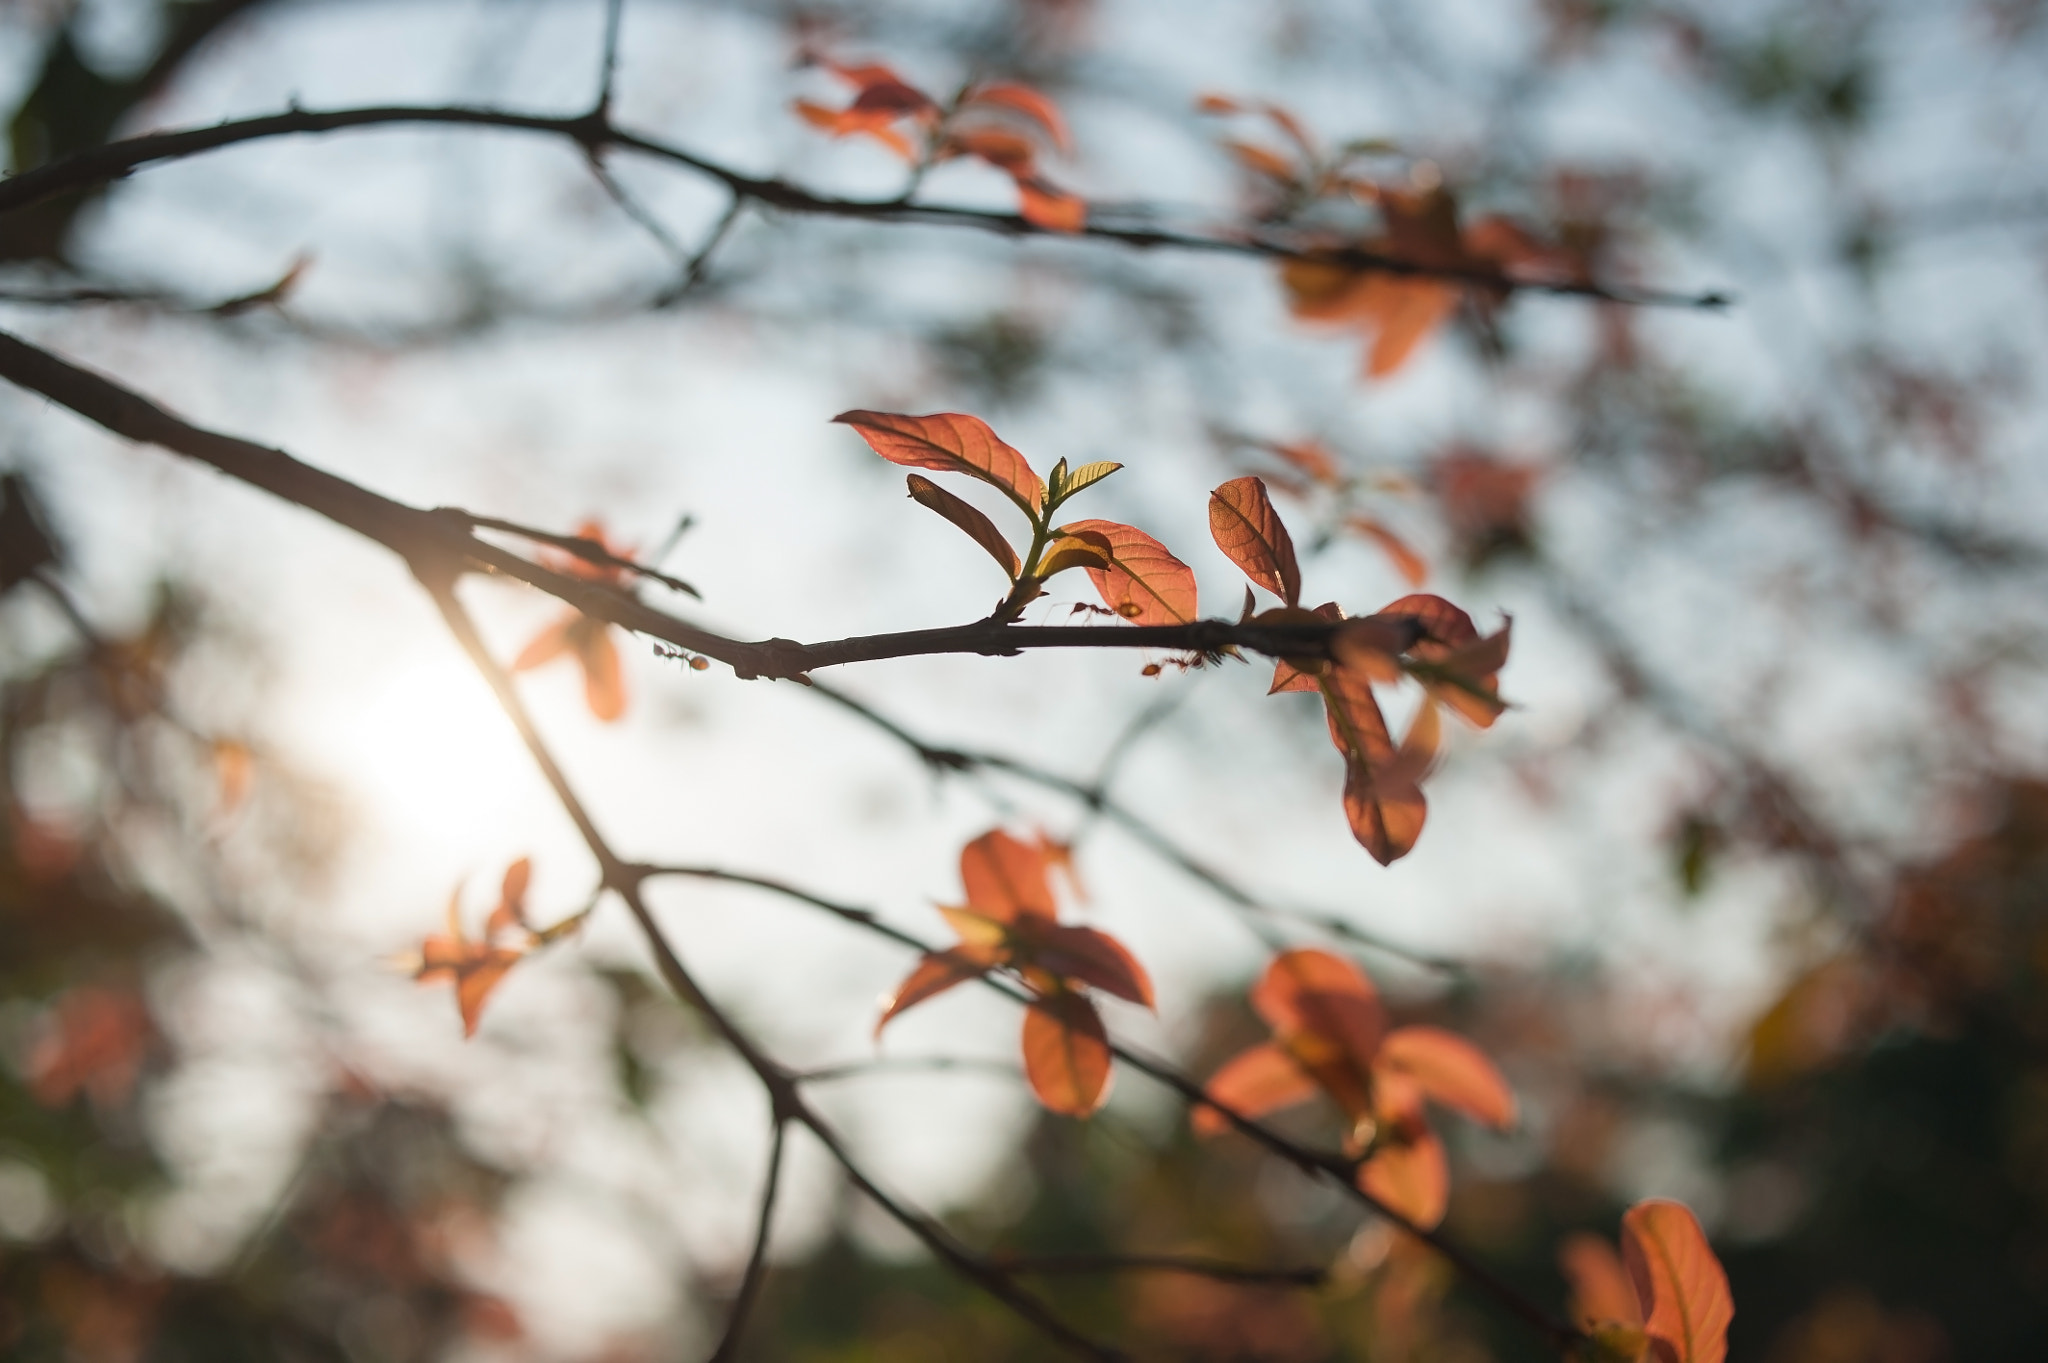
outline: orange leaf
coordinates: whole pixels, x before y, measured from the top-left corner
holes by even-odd
[[[1426,561],[1400,537],[1377,520],[1360,515],[1348,517],[1345,523],[1348,528],[1373,540],[1393,563],[1396,569],[1411,587],[1421,585],[1428,577],[1428,567]]]
[[[1034,175],[1020,175],[1015,178],[1020,197],[1019,213],[1025,220],[1044,230],[1067,233],[1079,233],[1086,226],[1088,211],[1086,201],[1079,196],[1061,189]]]
[[[1293,183],[1299,176],[1299,170],[1289,158],[1255,144],[1227,138],[1221,144],[1242,166],[1256,173],[1264,175],[1287,184]]]
[[[1234,98],[1217,93],[1205,93],[1198,96],[1194,106],[1198,112],[1216,115],[1233,115],[1244,111],[1244,105]]]
[[[1430,1099],[1500,1129],[1513,1124],[1517,1107],[1512,1092],[1491,1060],[1468,1040],[1438,1027],[1418,1025],[1394,1029],[1383,1040],[1376,1063],[1408,1075]]]
[[[941,149],[941,156],[972,155],[1020,179],[1033,174],[1038,149],[1029,137],[1006,128],[971,128],[954,130],[948,134]]]
[[[1448,1206],[1449,1176],[1444,1148],[1436,1135],[1425,1128],[1412,1135],[1403,1135],[1381,1145],[1359,1171],[1357,1182],[1360,1189],[1425,1230],[1439,1225]]]
[[[984,955],[965,948],[954,948],[942,952],[926,954],[887,999],[873,1033],[878,1037],[888,1021],[916,1004],[983,974],[992,964]]]
[[[1367,763],[1353,762],[1348,766],[1343,801],[1347,819],[1357,841],[1382,865],[1388,865],[1411,852],[1426,822],[1427,800],[1418,784],[1381,779]]]
[[[521,958],[522,953],[508,949],[485,948],[465,966],[457,970],[456,995],[466,1037],[474,1036],[485,1002],[507,973]]]
[[[1644,1325],[1660,1363],[1722,1363],[1726,1356],[1726,1334],[1734,1309],[1726,1275],[1691,1210],[1675,1201],[1652,1199],[1636,1204],[1623,1217],[1620,1247],[1638,1298],[1646,1308]]]
[[[530,881],[531,865],[530,858],[520,858],[509,866],[502,881],[500,901],[487,920],[485,930],[486,938],[513,927],[527,927],[524,902]]]
[[[1567,1237],[1559,1248],[1558,1264],[1572,1290],[1571,1316],[1579,1328],[1590,1331],[1602,1325],[1612,1323],[1641,1327],[1642,1311],[1633,1286],[1613,1245],[1600,1235],[1582,1231]]]
[[[993,105],[1021,114],[1042,128],[1055,147],[1063,151],[1070,149],[1071,141],[1068,126],[1056,105],[1045,95],[1031,87],[1011,82],[996,82],[978,86],[969,92],[962,105]]]
[[[1369,278],[1357,304],[1360,316],[1376,331],[1366,358],[1366,373],[1373,378],[1387,377],[1401,368],[1425,339],[1451,314],[1459,298],[1456,288],[1435,281],[1382,275]]]
[[[1250,993],[1250,1004],[1283,1041],[1306,1036],[1322,1039],[1342,1052],[1362,1076],[1368,1071],[1384,1032],[1384,1009],[1370,980],[1352,962],[1328,952],[1314,949],[1295,949],[1280,953],[1271,961]]]
[[[624,714],[626,702],[620,656],[612,639],[608,623],[594,617],[582,617],[571,625],[577,656],[584,672],[586,704],[594,716],[605,722],[614,722]]]
[[[1282,658],[1276,662],[1275,672],[1268,694],[1287,692],[1320,692],[1320,677],[1325,666],[1320,660],[1302,660],[1302,666]],[[1343,620],[1342,609],[1335,602],[1325,602],[1304,616],[1333,623]],[[1265,618],[1280,618],[1277,612],[1267,612]]]
[[[1209,523],[1214,541],[1252,581],[1281,597],[1290,607],[1300,604],[1300,572],[1291,537],[1272,504],[1264,482],[1253,475],[1229,481],[1212,491],[1209,507]]]
[[[1404,618],[1413,621],[1423,640],[1451,649],[1461,647],[1480,638],[1469,614],[1439,595],[1420,593],[1402,597],[1382,608],[1371,618],[1384,619]]]
[[[1029,953],[1029,963],[1067,980],[1079,981],[1148,1008],[1155,1008],[1152,986],[1148,974],[1127,949],[1113,937],[1086,926],[1054,925],[1020,934]]]
[[[1056,919],[1056,904],[1048,881],[1045,848],[1012,837],[999,828],[974,839],[961,851],[960,870],[970,907],[977,913],[1000,924],[1015,925],[1035,919],[1049,925]]]
[[[1020,565],[1016,553],[994,524],[981,511],[920,475],[910,474],[906,477],[910,496],[920,504],[938,513],[971,537],[994,558],[1012,580],[1016,578]]]
[[[1152,537],[1128,525],[1102,520],[1087,520],[1062,527],[1061,533],[1074,536],[1101,535],[1106,543],[1107,569],[1088,569],[1105,604],[1120,617],[1140,625],[1190,623],[1197,617],[1197,589],[1193,572]]]
[[[549,626],[531,640],[514,660],[512,667],[514,671],[522,671],[543,665],[569,650],[572,645],[570,631],[582,616],[572,614]]]
[[[1072,567],[1083,567],[1098,571],[1110,568],[1112,547],[1106,536],[1090,532],[1078,535],[1063,531],[1047,548],[1041,560],[1038,576],[1042,581]]]
[[[1107,1036],[1093,1003],[1080,994],[1061,992],[1037,998],[1027,1007],[1022,1036],[1026,1076],[1039,1101],[1052,1112],[1086,1118],[1107,1100],[1111,1075],[1111,1056]]]
[[[1279,1045],[1265,1043],[1249,1048],[1224,1064],[1205,1085],[1206,1094],[1241,1117],[1254,1118],[1305,1102],[1317,1092],[1317,1082]],[[1198,1135],[1211,1136],[1231,1129],[1231,1121],[1215,1108],[1197,1104],[1191,1111],[1191,1122]]]
[[[1034,515],[1043,498],[1043,484],[1021,454],[1004,442],[979,418],[959,413],[939,413],[923,416],[852,410],[837,415],[832,421],[852,426],[881,457],[899,465],[962,473],[979,478],[1001,489],[1028,513]]]
[[[1343,480],[1335,458],[1322,443],[1312,440],[1293,442],[1266,442],[1263,447],[1278,456],[1315,482],[1331,487]]]

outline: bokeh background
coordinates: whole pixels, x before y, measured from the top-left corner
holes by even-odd
[[[729,206],[717,184],[641,158],[608,159],[630,213],[567,144],[501,132],[381,130],[262,142],[142,171],[110,191],[0,218],[0,324],[214,427],[274,445],[396,497],[567,530],[591,515],[704,593],[664,603],[735,636],[816,639],[976,619],[1002,580],[830,415],[848,407],[977,412],[1036,463],[1123,461],[1081,510],[1146,526],[1196,568],[1207,614],[1235,614],[1241,582],[1206,534],[1206,489],[1247,470],[1274,474],[1314,599],[1367,612],[1410,587],[1361,517],[1398,536],[1481,625],[1514,616],[1508,717],[1455,738],[1419,849],[1383,871],[1347,835],[1321,715],[1242,665],[1142,675],[1138,656],[920,659],[859,666],[833,682],[933,743],[1009,754],[1109,791],[1180,845],[1268,901],[1336,917],[1394,952],[1289,921],[1297,939],[1355,951],[1407,1016],[1456,1024],[1499,1056],[1525,1107],[1512,1135],[1455,1130],[1451,1232],[1545,1299],[1562,1300],[1556,1244],[1645,1195],[1683,1197],[1704,1219],[1734,1278],[1736,1358],[1892,1363],[2048,1355],[2048,876],[2042,422],[2048,12],[2027,0],[1487,0],[1241,5],[1095,0],[790,5],[628,0],[619,42],[618,121],[746,171],[862,198],[900,193],[905,168],[873,142],[824,138],[789,103],[845,95],[802,51],[888,62],[934,93],[1000,74],[1049,92],[1073,121],[1076,153],[1050,167],[1102,220],[1225,233],[1255,222],[1372,231],[1360,205],[1294,202],[1223,139],[1289,150],[1274,126],[1196,113],[1205,92],[1280,103],[1363,175],[1513,215],[1606,281],[1732,297],[1727,308],[1619,307],[1540,295],[1467,303],[1394,374],[1362,376],[1360,336],[1297,321],[1271,262],[741,210],[689,292],[664,299]],[[450,999],[392,964],[439,926],[451,887],[479,917],[505,864],[531,855],[542,920],[587,903],[594,866],[403,566],[331,525],[11,391],[0,393],[8,552],[0,619],[0,1351],[30,1359],[661,1359],[708,1348],[749,1247],[769,1112],[747,1075],[663,996],[617,907],[512,973],[467,1042]],[[1426,1257],[1246,1146],[1194,1143],[1179,1105],[1132,1075],[1090,1124],[1043,1118],[1015,1074],[1015,1010],[964,990],[893,1024],[881,1056],[967,1059],[963,1069],[857,1068],[816,1095],[881,1177],[979,1243],[1023,1252],[1166,1248],[1326,1270],[1310,1291],[1144,1275],[1047,1281],[1063,1306],[1175,1358],[1502,1360],[1537,1355]],[[1237,999],[1264,957],[1240,910],[1085,804],[999,771],[950,772],[802,688],[688,670],[624,639],[630,707],[617,725],[594,720],[566,664],[521,684],[602,824],[630,855],[779,876],[935,936],[962,842],[996,823],[1076,840],[1090,921],[1127,941],[1161,985],[1158,1018],[1122,1008],[1111,1027],[1205,1070],[1256,1032]],[[606,12],[598,0],[16,0],[0,5],[0,90],[16,172],[112,137],[300,107],[459,103],[576,114],[597,91]],[[1047,1347],[937,1269],[795,1137],[753,1357],[1036,1358]],[[866,1067],[875,1001],[908,968],[903,953],[760,894],[668,883],[657,904],[687,960],[793,1065]],[[559,608],[511,585],[471,583],[468,598],[507,657]],[[1015,192],[991,167],[954,162],[919,185],[926,200],[1007,210]],[[1341,475],[1313,486],[1267,444],[1317,442]],[[1033,608],[1061,622],[1084,583]]]

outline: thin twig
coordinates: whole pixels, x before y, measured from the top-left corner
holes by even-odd
[[[1094,1254],[1023,1255],[993,1254],[991,1260],[1013,1272],[1026,1275],[1082,1275],[1121,1272],[1166,1272],[1198,1276],[1221,1282],[1314,1289],[1329,1282],[1329,1270],[1317,1267],[1279,1268],[1237,1264],[1201,1256],[1102,1253]]]
[[[561,549],[595,565],[618,568],[659,583],[668,588],[701,600],[701,593],[689,583],[638,561],[613,554],[598,541],[586,537],[564,535],[545,531],[515,522],[477,515],[457,508],[437,508],[438,514],[459,517],[469,526],[515,535],[530,541]]]
[[[792,1074],[797,1083],[810,1084],[834,1082],[878,1073],[911,1071],[982,1072],[1015,1077],[1023,1073],[1018,1063],[973,1057],[914,1056],[910,1057],[886,1057],[817,1068]]]
[[[746,1324],[765,1278],[766,1254],[777,1196],[789,1117],[778,1110],[774,1115],[771,1147],[762,1190],[756,1233],[740,1285],[730,1309],[724,1333],[709,1363],[728,1363],[735,1357]]]
[[[1719,310],[1731,301],[1722,291],[1688,294],[1572,280],[1519,277],[1483,268],[1423,262],[1357,247],[1332,247],[1319,241],[1237,230],[1205,234],[1092,222],[1074,234],[1045,229],[1015,214],[892,200],[854,200],[816,193],[782,180],[749,176],[686,150],[615,126],[603,108],[578,116],[552,116],[464,106],[381,106],[327,111],[299,110],[116,141],[33,169],[0,182],[0,213],[16,210],[58,195],[120,178],[136,168],[265,138],[407,124],[482,127],[566,136],[587,151],[613,146],[652,157],[722,182],[734,195],[788,212],[856,220],[964,227],[1003,235],[1108,242],[1141,249],[1171,249],[1272,259],[1308,260],[1354,270],[1439,279],[1503,293],[1537,292],[1626,304]]]
[[[735,193],[694,254],[688,257],[679,281],[653,300],[651,306],[657,310],[672,306],[698,287],[706,277],[711,259],[742,213],[748,201],[745,196]]]
[[[605,23],[602,44],[602,61],[599,91],[594,107],[595,113],[600,117],[607,116],[612,104],[620,45],[624,0],[606,0]]]

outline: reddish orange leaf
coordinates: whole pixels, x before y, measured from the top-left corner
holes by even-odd
[[[1111,564],[1112,547],[1106,536],[1089,532],[1077,535],[1064,531],[1048,546],[1041,560],[1038,577],[1042,580],[1073,567],[1083,567],[1097,571],[1109,568]]]
[[[1385,1029],[1384,1009],[1371,982],[1355,964],[1329,952],[1313,949],[1294,949],[1276,955],[1249,994],[1252,1007],[1283,1041],[1304,1036],[1323,1038],[1342,1050],[1362,1073],[1368,1069]]]
[[[1644,1327],[1662,1363],[1722,1363],[1726,1356],[1726,1332],[1735,1310],[1726,1275],[1691,1210],[1675,1201],[1652,1199],[1636,1204],[1623,1217],[1620,1247],[1639,1301],[1646,1307]]]
[[[1373,540],[1393,563],[1396,569],[1411,587],[1420,585],[1428,578],[1427,562],[1399,536],[1375,519],[1360,515],[1355,515],[1347,518],[1345,523],[1348,528]]]
[[[522,952],[506,949],[485,947],[459,970],[456,979],[456,995],[466,1037],[472,1037],[477,1029],[485,1002],[510,970],[522,957]]]
[[[1084,995],[1061,991],[1035,999],[1027,1008],[1022,1038],[1026,1077],[1041,1103],[1052,1112],[1083,1118],[1098,1110],[1109,1095],[1112,1059],[1107,1036],[1095,1007]]]
[[[985,973],[992,963],[986,954],[963,947],[925,955],[886,1001],[873,1033],[878,1037],[889,1021],[914,1005]]]
[[[1313,439],[1293,442],[1266,442],[1263,447],[1284,460],[1314,482],[1327,486],[1334,486],[1342,481],[1341,471],[1335,458],[1325,446]]]
[[[1051,231],[1077,234],[1086,226],[1088,211],[1086,201],[1073,193],[1058,188],[1036,175],[1015,177],[1020,197],[1019,214],[1035,226]]]
[[[1034,918],[1050,925],[1056,918],[1056,904],[1048,881],[1045,848],[1014,838],[999,828],[974,839],[961,851],[960,870],[970,906],[981,915],[1000,923],[1014,925]]]
[[[1036,144],[1027,136],[1006,128],[966,128],[949,132],[940,151],[940,156],[972,155],[1020,179],[1033,174],[1037,152]]]
[[[1031,965],[1070,981],[1081,982],[1148,1008],[1155,1007],[1152,986],[1146,971],[1120,942],[1108,935],[1086,926],[1054,925],[1020,933]]]
[[[1275,673],[1268,694],[1287,692],[1320,692],[1320,676],[1328,665],[1319,660],[1302,659],[1299,664],[1283,659],[1276,661]],[[1303,618],[1337,622],[1343,619],[1342,609],[1335,602],[1325,602],[1310,612],[1302,612],[1299,617],[1282,616],[1279,611],[1262,613],[1261,619]]]
[[[1021,564],[1015,551],[994,524],[981,511],[920,475],[910,474],[906,477],[910,496],[922,505],[938,513],[963,531],[995,559],[1014,582]]]
[[[1491,1060],[1467,1039],[1434,1026],[1418,1025],[1398,1028],[1388,1033],[1381,1045],[1377,1064],[1409,1076],[1429,1099],[1498,1128],[1507,1128],[1515,1121],[1516,1104],[1511,1090]]]
[[[82,1092],[101,1105],[112,1106],[126,1101],[139,1077],[158,1032],[142,998],[130,990],[86,985],[72,988],[60,996],[42,1020],[25,1058],[25,1078],[30,1096],[49,1109],[66,1107]]]
[[[1209,524],[1216,544],[1252,581],[1281,597],[1290,607],[1300,604],[1300,571],[1290,535],[1272,504],[1265,483],[1254,475],[1228,481],[1212,492],[1209,504]]]
[[[832,421],[852,426],[880,456],[895,464],[968,474],[1000,488],[1029,514],[1034,514],[1043,500],[1043,484],[1021,454],[997,437],[980,418],[958,413],[939,413],[923,416],[853,410],[838,414]]]
[[[1029,86],[1011,82],[995,82],[974,87],[965,98],[963,105],[992,105],[1021,114],[1044,131],[1055,147],[1063,151],[1071,148],[1071,140],[1067,124],[1057,106],[1044,94]]]
[[[1104,520],[1087,520],[1061,527],[1061,534],[1079,537],[1099,535],[1101,545],[1111,564],[1107,569],[1089,568],[1090,575],[1106,606],[1122,618],[1140,625],[1190,623],[1197,617],[1197,587],[1192,571],[1149,535],[1130,526]]]
[[[1468,614],[1439,596],[1418,593],[1395,601],[1368,619],[1379,621],[1406,621],[1422,635],[1407,651],[1417,660],[1430,665],[1432,674],[1420,677],[1432,697],[1481,728],[1488,727],[1506,707],[1498,695],[1498,671],[1506,663],[1511,641],[1510,626],[1482,639]]]
[[[1290,185],[1299,178],[1301,171],[1290,159],[1259,145],[1227,138],[1220,144],[1246,169]]]
[[[1383,866],[1412,852],[1426,821],[1427,798],[1416,783],[1392,781],[1376,776],[1370,765],[1355,761],[1348,766],[1342,802],[1355,839]]]
[[[1590,1331],[1607,1324],[1641,1327],[1642,1311],[1633,1286],[1613,1245],[1600,1235],[1582,1231],[1567,1237],[1559,1248],[1558,1264],[1572,1290],[1571,1319],[1582,1329]]]
[[[581,617],[569,626],[575,642],[576,653],[584,674],[586,704],[594,716],[605,722],[614,722],[624,714],[626,702],[621,661],[607,623],[594,617]]]
[[[1402,1135],[1381,1144],[1359,1171],[1357,1181],[1362,1190],[1424,1230],[1439,1225],[1448,1206],[1449,1174],[1443,1145],[1434,1134],[1425,1128],[1411,1135]]]
[[[1243,112],[1245,106],[1234,98],[1217,93],[1204,93],[1197,97],[1194,107],[1199,112],[1215,115],[1231,115]]]
[[[535,636],[519,653],[512,664],[513,670],[521,671],[541,666],[568,651],[572,646],[570,628],[582,617],[579,613],[564,617]]]
[[[1268,1042],[1247,1049],[1223,1065],[1205,1085],[1206,1094],[1241,1117],[1254,1118],[1305,1102],[1317,1092],[1317,1083],[1281,1046]],[[1211,1136],[1231,1129],[1231,1121],[1215,1108],[1197,1104],[1191,1111],[1191,1122],[1198,1135]]]
[[[1425,752],[1405,744],[1402,753],[1396,753],[1366,673],[1351,665],[1330,667],[1319,680],[1334,745],[1345,755],[1347,770],[1343,804],[1355,838],[1384,866],[1411,851],[1426,818],[1426,801],[1417,783],[1435,749],[1432,741]],[[1414,734],[1419,739],[1429,736],[1426,730]]]
[[[509,866],[502,880],[500,902],[493,910],[486,922],[485,935],[487,939],[501,932],[516,928],[528,928],[524,903],[531,876],[531,858],[520,858]]]

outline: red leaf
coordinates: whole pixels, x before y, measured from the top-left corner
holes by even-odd
[[[1243,1117],[1254,1118],[1305,1102],[1317,1092],[1317,1083],[1280,1045],[1263,1043],[1246,1050],[1223,1065],[1210,1079],[1204,1089],[1214,1100]],[[1197,1104],[1191,1111],[1191,1122],[1198,1135],[1211,1136],[1231,1129],[1231,1121],[1215,1108]]]
[[[1314,439],[1292,442],[1266,442],[1263,447],[1279,457],[1316,483],[1333,487],[1342,482],[1342,475],[1336,459],[1324,445]]]
[[[1653,1198],[1635,1205],[1622,1218],[1621,1249],[1639,1301],[1646,1307],[1644,1328],[1661,1363],[1722,1363],[1726,1356],[1726,1334],[1734,1309],[1726,1275],[1692,1212],[1681,1203]]]
[[[1140,625],[1190,623],[1197,617],[1197,590],[1193,572],[1152,537],[1130,526],[1104,520],[1086,520],[1062,527],[1061,533],[1076,536],[1100,535],[1110,568],[1088,570],[1105,604],[1120,617]]]
[[[940,152],[941,156],[970,155],[981,159],[1021,180],[1034,174],[1037,146],[1029,137],[1007,128],[967,128],[948,133]]]
[[[1427,798],[1416,783],[1396,781],[1379,776],[1369,764],[1353,761],[1347,768],[1343,799],[1347,820],[1357,841],[1382,865],[1388,865],[1411,852],[1427,819]]]
[[[1022,1037],[1026,1075],[1035,1094],[1049,1111],[1084,1118],[1099,1109],[1109,1094],[1112,1059],[1105,1030],[1093,1003],[1079,994],[1063,992],[1037,998],[1027,1007]]]
[[[1079,981],[1148,1008],[1155,1008],[1152,986],[1146,971],[1122,944],[1109,935],[1085,926],[1054,925],[1018,934],[1030,956],[1028,963],[1065,979]]]
[[[1063,151],[1070,149],[1071,141],[1068,126],[1056,105],[1044,94],[1028,86],[1011,82],[995,82],[974,87],[962,102],[964,106],[981,105],[997,106],[1023,115],[1044,131],[1055,147]]]
[[[962,851],[960,869],[970,907],[977,913],[996,922],[1011,925],[1035,918],[1050,926],[1056,917],[1056,903],[1048,880],[1044,846],[1023,842],[996,828],[969,843]]]
[[[916,1004],[983,974],[992,964],[985,955],[965,948],[955,948],[942,952],[926,954],[887,999],[873,1032],[878,1037],[888,1021]]]
[[[1252,581],[1281,597],[1290,607],[1300,604],[1300,571],[1291,538],[1270,500],[1264,481],[1252,475],[1228,481],[1213,491],[1209,504],[1209,523],[1214,541]]]
[[[594,716],[605,722],[617,721],[625,711],[626,701],[620,657],[610,634],[609,624],[595,617],[584,617],[573,623],[570,631],[575,637],[576,652],[584,674],[586,704]]]
[[[1432,1100],[1500,1129],[1514,1123],[1516,1106],[1513,1094],[1492,1061],[1471,1042],[1446,1030],[1419,1024],[1395,1029],[1384,1037],[1376,1063],[1407,1075]]]
[[[979,418],[959,413],[939,413],[923,416],[852,410],[837,415],[833,421],[852,426],[880,456],[895,464],[968,474],[1000,488],[1029,514],[1035,513],[1043,498],[1043,484],[1021,454],[1004,442]]]
[[[1358,1187],[1424,1230],[1439,1225],[1448,1206],[1449,1176],[1444,1148],[1434,1133],[1425,1128],[1411,1135],[1403,1135],[1382,1144],[1358,1172]]]
[[[971,537],[994,558],[1013,581],[1021,565],[1015,551],[994,524],[981,511],[920,475],[910,474],[906,477],[910,496],[922,505],[938,513]]]
[[[1643,1316],[1636,1292],[1613,1245],[1600,1235],[1583,1232],[1568,1236],[1559,1248],[1558,1263],[1572,1291],[1571,1316],[1580,1328],[1590,1331],[1606,1323],[1641,1327]]]
[[[1451,649],[1461,647],[1480,638],[1470,615],[1444,598],[1435,594],[1419,593],[1400,598],[1384,607],[1370,618],[1410,620],[1419,630],[1423,640]]]

